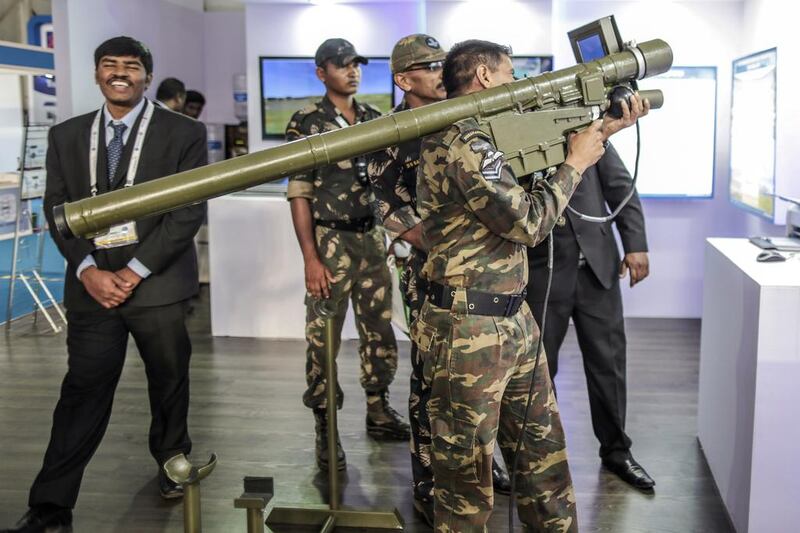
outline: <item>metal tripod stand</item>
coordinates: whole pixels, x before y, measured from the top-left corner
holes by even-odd
[[[326,369],[327,385],[328,471],[329,503],[327,508],[313,505],[299,505],[288,507],[274,507],[268,515],[266,522],[268,526],[286,525],[307,526],[316,526],[321,533],[329,533],[340,527],[402,531],[405,526],[397,509],[387,511],[340,509],[340,491],[337,464],[337,438],[338,434],[337,419],[337,384],[335,355],[334,310],[327,300],[317,300],[314,304],[316,313],[325,320]]]

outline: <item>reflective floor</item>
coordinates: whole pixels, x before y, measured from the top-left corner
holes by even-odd
[[[635,456],[658,482],[653,496],[634,491],[600,466],[590,422],[582,365],[574,335],[571,331],[564,346],[557,384],[561,409],[567,432],[571,467],[577,494],[581,532],[732,532],[696,438],[696,420],[699,320],[635,319],[627,321],[629,341],[629,395],[628,428]],[[302,406],[304,342],[210,337],[207,290],[196,304],[189,322],[194,345],[190,429],[197,463],[206,459],[208,450],[219,453],[217,470],[203,483],[203,529],[207,532],[246,532],[244,511],[234,509],[232,500],[241,494],[243,476],[274,476],[277,504],[322,503],[326,478],[319,475],[313,460],[313,416]],[[131,344],[108,432],[86,473],[74,517],[75,532],[182,532],[181,503],[166,503],[157,495],[156,467],[146,450],[149,415],[143,366]],[[65,337],[46,333],[44,322],[20,321],[0,343],[0,528],[9,526],[25,511],[28,487],[38,471],[49,434],[51,416],[65,369]],[[406,443],[379,443],[369,439],[364,428],[365,400],[358,384],[358,360],[355,342],[345,342],[340,359],[340,381],[347,397],[338,422],[349,465],[343,480],[344,505],[360,508],[398,508],[409,532],[431,531],[414,516],[411,503],[408,449]],[[403,341],[397,379],[391,388],[394,407],[404,413],[410,368],[407,358],[409,344]],[[489,529],[493,532],[507,531],[507,498],[499,495]]]

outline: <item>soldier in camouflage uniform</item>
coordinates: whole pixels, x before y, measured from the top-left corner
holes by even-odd
[[[550,179],[537,182],[530,193],[523,189],[488,136],[473,118],[464,120],[423,140],[417,195],[425,242],[430,246],[422,277],[428,281],[428,296],[412,329],[432,390],[428,406],[432,430],[433,467],[435,475],[435,531],[440,532],[484,532],[493,506],[490,459],[498,441],[507,464],[511,465],[520,433],[532,375],[536,381],[518,459],[517,500],[520,518],[528,531],[577,532],[574,492],[567,463],[564,435],[544,355],[535,362],[539,330],[523,297],[527,274],[527,248],[546,238],[581,179],[582,172],[602,156],[605,137],[636,118],[626,110],[625,118],[613,123],[598,122],[571,138],[566,161]],[[447,56],[443,75],[448,97],[459,96],[514,80],[508,48],[483,41],[468,41],[455,46]]]
[[[416,210],[416,189],[421,139],[415,139],[373,154],[368,167],[368,172],[378,212],[383,221],[384,230],[393,243],[400,239],[411,245],[408,257],[396,259],[401,275],[401,289],[411,322],[417,318],[425,296],[419,277],[427,256],[424,245],[421,241],[421,220]],[[443,100],[446,95],[442,81],[442,68],[446,53],[435,38],[424,34],[413,34],[400,39],[394,47],[391,56],[391,67],[396,85],[405,92],[403,101],[393,109],[395,113]],[[410,382],[409,409],[411,432],[410,445],[415,509],[432,527],[433,517],[433,476],[430,451],[430,423],[427,411],[427,403],[431,387],[422,379],[423,367],[415,342],[411,342],[412,372]],[[511,490],[507,474],[495,463],[493,470],[495,491],[507,494]]]
[[[385,260],[386,253],[382,233],[375,223],[371,208],[365,157],[359,157],[304,174],[295,175],[289,181],[287,197],[290,201],[294,226],[304,256],[307,293],[306,337],[308,342],[306,371],[307,389],[303,396],[304,404],[314,410],[316,422],[316,452],[318,467],[327,470],[327,436],[324,319],[317,314],[312,303],[317,298],[331,299],[335,307],[334,327],[337,346],[348,305],[348,299],[352,300],[360,342],[361,373],[360,381],[367,394],[367,428],[369,435],[378,438],[405,440],[409,438],[409,427],[388,403],[388,387],[395,375],[397,364],[397,347],[391,323],[391,283]],[[372,119],[381,115],[377,108],[359,103],[354,99],[360,80],[360,64],[368,61],[358,54],[350,43],[342,39],[329,39],[320,46],[316,54],[317,75],[326,86],[326,94],[321,101],[294,114],[286,129],[286,139],[290,141]],[[345,469],[345,457],[341,444],[337,443],[338,469]],[[343,395],[337,382],[338,408],[342,407]]]

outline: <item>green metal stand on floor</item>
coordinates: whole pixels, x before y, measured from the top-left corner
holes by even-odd
[[[217,460],[216,454],[212,453],[208,463],[200,467],[194,466],[183,453],[166,460],[162,468],[164,472],[170,480],[181,485],[184,492],[183,500],[184,520],[184,533],[202,533],[200,482],[214,470]]]
[[[328,458],[328,471],[329,503],[327,507],[316,505],[301,505],[286,507],[274,507],[268,515],[266,522],[267,526],[288,525],[318,527],[321,533],[330,533],[338,527],[403,531],[404,527],[402,518],[396,509],[389,511],[361,510],[341,509],[338,472],[337,443],[338,430],[337,423],[337,415],[335,347],[332,306],[326,301],[319,300],[314,304],[316,311],[325,321],[327,396]]]

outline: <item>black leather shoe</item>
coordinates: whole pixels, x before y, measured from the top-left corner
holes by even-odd
[[[413,503],[416,514],[420,516],[423,520],[430,528],[434,528],[434,504],[432,499],[427,498],[415,497]]]
[[[164,499],[169,500],[182,498],[184,495],[183,487],[169,479],[163,471],[164,470],[159,470],[158,478],[160,495]]]
[[[43,505],[30,508],[14,527],[9,529],[4,529],[0,533],[72,533],[72,514],[71,509],[59,507],[52,505]]]
[[[603,458],[602,463],[605,467],[633,487],[643,491],[652,491],[656,483],[633,457],[629,456],[620,458]]]
[[[509,476],[498,463],[496,459],[493,458],[492,470],[493,484],[494,492],[506,495],[510,495],[511,491],[511,484]]]

